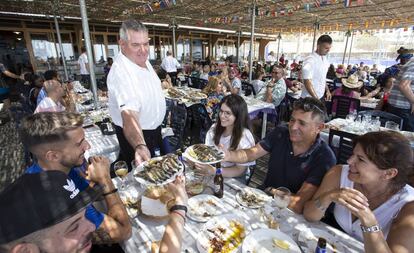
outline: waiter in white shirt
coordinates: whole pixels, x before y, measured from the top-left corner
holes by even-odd
[[[81,54],[78,59],[78,64],[80,68],[81,81],[89,90],[90,86],[90,77],[88,60],[87,56],[86,49],[87,48],[83,47],[81,49]]]
[[[116,57],[109,73],[107,81],[108,85],[109,107],[109,112],[116,127],[116,132],[120,146],[120,155],[119,159],[125,160],[128,164],[133,160],[139,163],[148,160],[157,153],[157,149],[163,154],[161,131],[161,124],[164,118],[166,111],[166,107],[165,98],[161,86],[161,82],[148,60],[149,48],[149,41],[148,32],[146,28],[142,23],[135,20],[128,20],[123,22],[120,31],[120,42],[121,51]]]
[[[332,38],[328,35],[323,35],[318,38],[317,43],[317,48],[315,52],[314,52],[305,59],[302,70],[302,75],[304,82],[305,89],[303,89],[301,97],[313,97],[318,99],[322,99],[326,91],[326,100],[330,101],[331,97],[329,89],[326,83],[326,77],[329,66],[330,65],[326,57],[331,48],[332,44]]]
[[[173,56],[171,52],[167,50],[166,55],[166,56],[163,60],[161,65],[162,69],[163,69],[168,73],[171,78],[173,85],[176,85],[177,72],[177,68],[181,67],[180,66],[179,62]]]

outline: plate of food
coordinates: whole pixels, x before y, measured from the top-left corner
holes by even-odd
[[[264,228],[262,229],[255,230],[248,234],[243,243],[242,248],[242,253],[301,253],[300,248],[292,238],[286,234],[278,230]]]
[[[208,98],[206,97],[208,96],[204,93],[199,91],[189,91],[188,93],[188,97],[192,99],[199,100]]]
[[[175,180],[176,176],[183,174],[184,166],[178,158],[178,156],[173,154],[169,154],[161,157],[154,158],[148,161],[141,164],[134,170],[133,174],[136,180],[140,183],[144,185],[164,185],[169,183]]]
[[[326,253],[344,253],[345,251],[344,247],[340,244],[333,234],[327,231],[315,228],[307,228],[309,229],[302,230],[299,234],[298,240],[306,245],[307,251],[314,251],[317,245],[319,238],[323,238],[327,241],[326,248]]]
[[[218,198],[212,195],[202,194],[190,198],[188,201],[188,208],[187,216],[191,219],[198,222],[206,222],[213,217],[223,214],[226,211],[223,207],[223,202]]]
[[[186,97],[187,95],[184,91],[174,88],[168,88],[170,89],[166,90],[165,95],[167,98],[174,99],[180,99]]]
[[[240,204],[246,207],[251,208],[259,208],[265,205],[265,203],[271,201],[273,198],[269,196],[261,190],[249,187],[246,187],[236,193],[236,201]]]
[[[217,216],[208,221],[202,228],[198,235],[197,240],[197,247],[200,253],[221,253],[219,252],[233,253],[237,252],[243,241],[246,235],[248,226],[245,222],[244,218],[237,216],[234,214],[227,214],[225,215]]]
[[[187,158],[191,161],[196,163],[207,164],[214,164],[222,161],[224,157],[224,152],[220,150],[219,150],[214,146],[210,146],[203,144],[196,144],[187,148],[183,154],[185,158]]]

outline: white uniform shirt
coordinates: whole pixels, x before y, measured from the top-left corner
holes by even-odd
[[[326,75],[329,68],[329,63],[326,56],[322,56],[314,52],[306,58],[303,65],[302,72],[302,78],[311,80],[313,87],[318,98],[322,98],[324,94],[326,86]],[[309,97],[310,95],[307,90],[305,86],[302,92],[301,97]]]
[[[168,73],[173,72],[177,72],[177,67],[180,67],[180,65],[178,61],[171,55],[166,57],[165,57],[162,62],[161,67]]]
[[[268,55],[266,60],[268,61],[266,62],[271,62],[272,64],[277,61],[277,58],[276,57],[269,54],[270,55]]]
[[[83,75],[89,75],[89,73],[86,67],[86,64],[88,64],[88,59],[86,53],[86,52],[81,54],[78,60],[78,64],[80,65],[80,74]]]
[[[34,112],[34,113],[45,112],[60,112],[65,111],[65,107],[59,102],[55,103],[50,97],[45,97],[45,98],[41,100],[41,101],[37,106]]]
[[[115,125],[123,127],[121,113],[124,110],[131,110],[138,113],[140,126],[144,130],[152,130],[160,126],[164,118],[166,111],[166,106],[165,97],[161,87],[161,82],[148,60],[146,62],[147,68],[143,68],[132,62],[121,52],[116,57],[107,78],[108,92],[108,105],[110,115]]]
[[[256,145],[255,144],[254,138],[252,134],[249,129],[244,129],[243,134],[238,145],[237,150],[242,149],[248,149]],[[215,124],[211,126],[211,127],[207,133],[205,141],[205,144],[211,146],[215,146],[218,148],[214,143],[214,134]],[[223,145],[226,150],[230,148],[231,142],[231,135],[226,137],[221,136],[219,143]],[[255,165],[255,161],[251,161],[253,162],[249,162],[242,164],[237,164],[229,162],[221,162],[221,166],[224,168],[229,167],[236,165],[245,166],[251,166]]]

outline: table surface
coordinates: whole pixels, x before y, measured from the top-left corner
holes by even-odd
[[[298,215],[287,209],[280,212],[275,212],[274,216],[280,226],[280,230],[297,242],[300,231],[305,231],[309,228],[315,228],[325,230],[334,237],[337,242],[343,246],[346,250],[345,252],[363,252],[363,244],[344,233],[325,224],[320,222],[310,223],[306,221],[302,215]],[[151,252],[151,243],[160,241],[164,232],[165,226],[169,220],[162,220],[150,218],[144,215],[140,214],[131,220],[132,224],[132,238],[120,244],[126,253],[133,252]],[[235,199],[235,193],[246,186],[234,179],[225,179],[224,194],[222,200],[225,204],[227,213],[231,213],[244,219],[249,225],[248,230],[254,230],[268,227],[262,219],[258,209],[252,209],[241,206]],[[182,252],[191,253],[198,252],[196,244],[198,235],[204,224],[187,219],[184,229],[183,237]],[[139,186],[135,184],[131,174],[128,175],[130,186],[129,190]],[[114,183],[119,185],[119,179],[115,178]],[[208,187],[206,191],[212,191]]]

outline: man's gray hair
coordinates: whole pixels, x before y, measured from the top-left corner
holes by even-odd
[[[124,21],[122,24],[119,32],[121,40],[128,41],[128,30],[132,30],[138,32],[148,32],[148,31],[144,24],[140,22],[133,19],[131,19]]]

